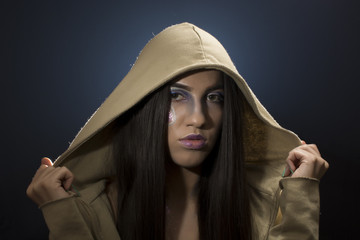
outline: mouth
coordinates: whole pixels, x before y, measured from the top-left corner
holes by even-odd
[[[198,134],[190,134],[183,138],[179,139],[179,142],[186,148],[196,150],[202,149],[205,145],[206,144],[206,140],[202,135]]]

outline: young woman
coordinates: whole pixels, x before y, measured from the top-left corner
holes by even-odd
[[[189,22],[169,27],[156,36],[146,45],[129,73],[80,131],[68,149],[53,164],[45,157],[27,190],[28,196],[42,209],[52,239],[277,239],[318,239],[319,200],[318,183],[328,166],[315,145],[302,143],[295,134],[279,126],[258,100],[238,73],[225,50],[215,38]]]

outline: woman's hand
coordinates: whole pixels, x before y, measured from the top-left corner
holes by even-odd
[[[43,158],[41,161],[41,165],[37,171],[26,191],[27,195],[39,206],[49,201],[53,201],[59,199],[69,197],[72,195],[66,191],[70,189],[74,177],[72,173],[65,167],[53,167],[50,158]]]
[[[291,177],[306,177],[315,178],[320,180],[325,173],[329,167],[328,162],[322,158],[318,149],[315,144],[307,144],[302,140],[302,145],[296,148],[289,152],[288,158],[286,160],[288,166],[287,166],[283,175],[288,176],[293,173]]]

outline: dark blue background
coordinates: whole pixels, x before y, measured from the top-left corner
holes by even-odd
[[[320,233],[321,239],[353,239],[357,234],[358,221],[352,220],[353,216],[359,216],[359,208],[355,196],[359,191],[358,171],[359,167],[358,141],[360,116],[359,109],[358,82],[359,78],[360,8],[359,1],[296,1],[292,0],[234,1],[179,1],[175,2],[135,1],[4,1],[0,3],[1,15],[1,122],[2,130],[0,234],[0,239],[47,239],[47,230],[39,210],[25,195],[25,190],[44,155],[54,159],[64,151],[79,129],[109,94],[129,70],[139,52],[149,40],[167,26],[185,21],[191,22],[211,33],[225,46],[239,71],[247,81],[260,100],[281,125],[292,130],[309,143],[316,143],[331,167],[321,183],[321,210]]]

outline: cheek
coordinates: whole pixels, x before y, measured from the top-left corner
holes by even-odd
[[[179,127],[184,120],[184,118],[189,110],[188,109],[186,105],[187,104],[171,104],[169,115],[168,126],[178,125],[177,126]]]
[[[176,114],[173,106],[171,106],[171,108],[169,112],[169,118],[168,122],[169,126],[173,125],[176,121]]]
[[[217,130],[221,128],[222,124],[223,114],[223,110],[222,106],[217,106],[210,109],[209,110],[209,114],[211,118],[214,125],[214,128]]]
[[[179,148],[178,143],[178,139],[185,136],[187,132],[186,131],[183,124],[184,122],[184,113],[183,108],[175,105],[176,106],[171,106],[171,108],[169,112],[168,133],[168,144],[171,155],[173,155],[178,149]]]

